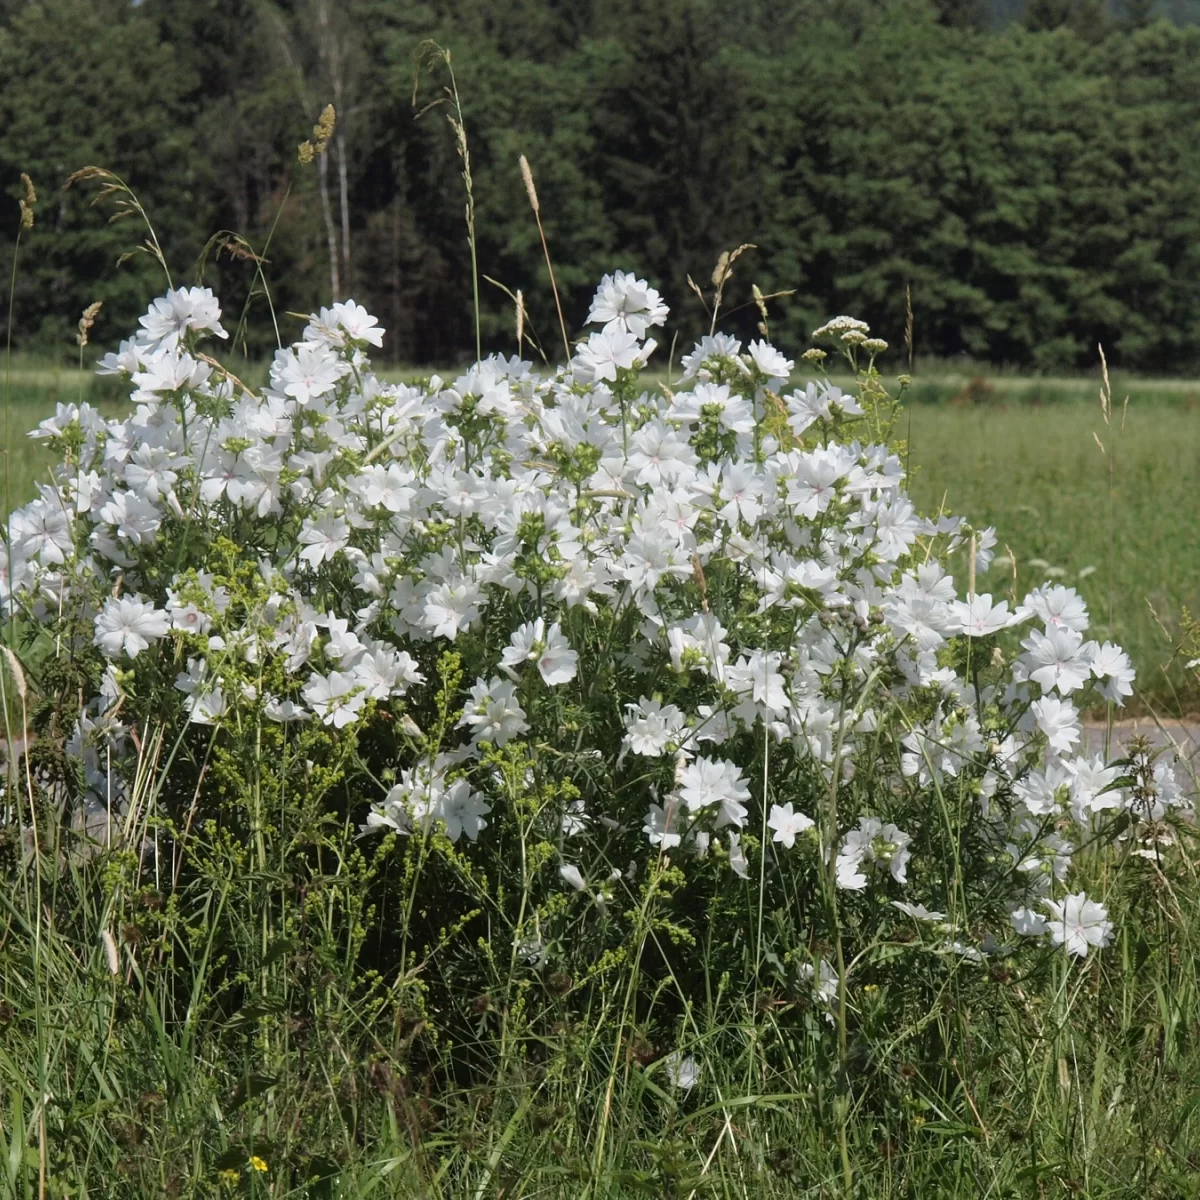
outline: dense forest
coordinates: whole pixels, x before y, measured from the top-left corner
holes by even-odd
[[[470,157],[479,274],[525,296],[530,323],[551,354],[560,341],[545,260],[517,161],[528,156],[569,328],[579,329],[597,277],[619,266],[646,275],[671,303],[681,338],[707,323],[687,276],[705,284],[720,251],[748,242],[733,288],[795,292],[770,304],[771,334],[796,347],[824,317],[848,311],[899,341],[910,290],[917,352],[1055,370],[1093,363],[1097,341],[1123,367],[1173,374],[1200,366],[1200,36],[1189,6],[1127,0],[1118,11],[1091,0],[756,0],[142,0],[45,0],[0,5],[0,154],[4,263],[12,264],[24,171],[38,190],[34,227],[21,236],[11,334],[16,349],[74,354],[75,323],[86,304],[104,301],[91,340],[110,343],[130,329],[163,274],[147,254],[119,260],[145,236],[136,219],[112,221],[114,197],[66,178],[86,163],[110,167],[132,186],[153,222],[176,282],[202,280],[217,288],[252,357],[269,352],[277,335],[260,279],[265,279],[284,341],[302,327],[286,313],[352,295],[387,326],[389,357],[438,364],[474,356],[472,277],[463,185],[445,62],[416,67],[426,38],[450,49]],[[499,286],[481,282],[484,349],[513,349],[514,304]],[[296,150],[327,103],[338,115],[325,153],[303,166]],[[750,331],[759,318],[752,305],[729,319]]]

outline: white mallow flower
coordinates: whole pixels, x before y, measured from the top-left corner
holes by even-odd
[[[704,336],[694,347],[692,351],[681,358],[682,373],[681,383],[697,377],[706,382],[711,381],[711,372],[704,365],[711,360],[735,358],[741,351],[741,343],[737,338],[723,332]]]
[[[277,351],[272,367],[272,382],[287,395],[294,397],[301,407],[308,407],[332,391],[349,368],[326,348],[318,345],[300,344],[293,349]]]
[[[123,651],[133,658],[169,632],[170,618],[166,612],[143,600],[139,594],[132,597],[111,598],[105,602],[104,608],[95,618],[95,643],[107,657],[114,658]]]
[[[1026,596],[1018,611],[1021,615],[1038,619],[1048,628],[1067,628],[1083,634],[1087,629],[1089,620],[1086,605],[1074,588],[1052,584],[1045,584]]]
[[[146,314],[138,320],[142,328],[136,341],[150,353],[175,350],[185,332],[207,332],[223,339],[228,336],[220,323],[221,311],[217,300],[210,288],[190,287],[183,289],[173,289],[152,302]]]
[[[1009,613],[1007,600],[994,605],[990,594],[975,595],[968,601],[954,601],[949,606],[951,616],[948,624],[951,632],[960,633],[972,638],[989,636],[1018,623],[1025,618],[1020,612]]]
[[[801,812],[793,812],[793,804],[790,802],[784,805],[772,805],[767,825],[774,831],[773,841],[780,843],[787,849],[793,848],[796,837],[814,826],[814,821]]]
[[[1061,754],[1068,754],[1080,738],[1079,711],[1073,703],[1048,695],[1030,705],[1030,714],[1036,722],[1036,727],[1047,736],[1050,748]]]
[[[1090,947],[1103,948],[1111,942],[1114,930],[1104,905],[1088,899],[1084,892],[1067,895],[1063,901],[1043,901],[1051,916],[1047,926],[1054,944],[1063,946],[1066,952],[1074,956],[1085,957]]]
[[[1012,912],[1010,916],[1011,922],[1016,933],[1022,936],[1039,936],[1045,933],[1048,927],[1046,919],[1039,913],[1027,907],[1019,907]]]
[[[945,921],[946,913],[926,908],[923,904],[900,901],[890,901],[893,907],[915,920],[930,922]]]
[[[527,661],[535,662],[544,681],[551,687],[568,682],[576,676],[578,655],[570,646],[557,621],[547,630],[544,619],[540,617],[534,621],[523,624],[512,635],[509,646],[502,652],[501,665],[511,669]]]
[[[326,513],[315,519],[307,518],[302,525],[299,541],[303,547],[298,556],[315,568],[324,562],[331,561],[338,553],[346,548],[349,542],[350,528],[344,517]]]
[[[477,680],[471,690],[470,699],[464,708],[458,725],[471,727],[473,743],[488,741],[500,747],[530,728],[525,718],[525,712],[516,698],[514,683],[494,677],[489,681]]]
[[[716,827],[731,824],[739,828],[743,825],[747,811],[743,802],[751,799],[748,784],[736,764],[725,760],[715,760],[700,756],[685,766],[679,773],[679,795],[690,813],[717,807]]]
[[[675,796],[669,796],[663,806],[651,803],[642,829],[652,846],[659,847],[665,852],[679,846],[682,841],[682,820],[679,801]]]
[[[854,397],[843,392],[841,388],[828,383],[822,384],[810,381],[803,391],[795,392],[784,398],[790,414],[788,424],[796,435],[801,436],[817,420],[829,420],[839,413],[845,416],[862,416],[863,410]]]
[[[895,880],[902,884],[907,882],[906,871],[911,852],[909,848],[911,837],[890,823],[885,823],[874,817],[861,817],[857,827],[846,834],[835,863],[837,886],[847,890],[860,890],[866,886],[867,878],[861,867],[869,865],[888,869]]]
[[[580,378],[588,382],[601,381],[615,382],[617,370],[629,370],[643,363],[643,347],[636,336],[619,328],[615,328],[591,334],[587,341],[579,344],[573,361]],[[653,347],[654,343],[649,341],[648,346]]]
[[[768,385],[775,391],[786,382],[794,366],[794,362],[788,359],[774,347],[765,341],[754,340],[747,347],[748,354],[758,372],[767,378]]]
[[[792,451],[782,460],[783,466],[779,478],[785,485],[785,501],[793,514],[812,520],[828,509],[836,495],[838,483],[847,476],[854,464],[853,459],[841,446],[823,446],[809,452]]]
[[[749,863],[740,842],[740,835],[732,830],[728,832],[728,852],[730,867],[740,878],[747,879]]]
[[[189,719],[192,723],[203,724],[215,724],[224,716],[229,707],[222,687],[219,685],[211,689],[198,690],[188,697],[184,707],[189,711]]]
[[[1021,643],[1027,652],[1023,659],[1031,679],[1038,683],[1044,694],[1056,689],[1063,695],[1068,695],[1084,686],[1091,674],[1094,642],[1084,643],[1080,633],[1068,627],[1051,627],[1046,632],[1034,631]]]
[[[699,1081],[701,1072],[699,1064],[694,1057],[684,1055],[679,1051],[673,1051],[664,1060],[664,1067],[669,1081],[673,1087],[682,1090],[691,1090]]]
[[[670,311],[658,292],[644,281],[636,278],[633,274],[619,270],[613,275],[604,275],[593,298],[587,320],[587,324],[603,324],[604,332],[623,331],[642,339],[650,327],[663,325]]]
[[[303,334],[303,340],[335,349],[342,349],[349,342],[365,342],[377,348],[382,348],[384,331],[378,324],[377,319],[362,306],[350,300],[321,308],[317,314],[310,314],[308,323]]]
[[[463,580],[456,583],[443,583],[434,588],[425,599],[419,623],[437,637],[445,637],[452,641],[456,640],[457,634],[466,631],[482,614],[482,604],[485,598],[481,587],[473,581]]]
[[[492,811],[483,796],[473,791],[466,779],[458,779],[442,792],[436,807],[431,814],[444,823],[447,836],[451,842],[456,842],[464,832],[470,841],[476,841],[481,831],[488,823],[484,818]]]
[[[303,690],[303,697],[313,712],[326,724],[341,729],[354,721],[366,703],[367,696],[352,673],[333,671],[328,676],[313,673]]]
[[[576,891],[582,892],[587,890],[586,882],[578,867],[571,864],[563,864],[559,869],[560,877]]]
[[[753,722],[754,716],[760,714],[767,718],[782,718],[791,707],[791,701],[787,694],[784,676],[779,669],[782,658],[780,653],[755,650],[751,655],[742,657],[737,662],[726,667],[724,681],[727,687],[737,695],[742,704],[749,706],[749,723]]]
[[[289,699],[282,700],[277,697],[268,694],[264,699],[263,711],[265,716],[272,721],[283,723],[308,719],[310,715],[305,709]]]
[[[1120,706],[1124,705],[1124,698],[1132,694],[1132,686],[1135,679],[1135,672],[1126,653],[1118,646],[1110,642],[1106,642],[1093,650],[1091,661],[1091,670],[1093,675],[1102,681],[1098,688],[1099,693],[1106,699]]]
[[[663,705],[659,700],[642,697],[637,704],[627,702],[626,734],[623,740],[623,750],[649,757],[657,757],[666,753],[670,744],[679,742],[686,727],[684,715],[678,707],[672,704]]]

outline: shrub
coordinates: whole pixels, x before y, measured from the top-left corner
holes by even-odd
[[[15,869],[57,879],[49,920],[84,902],[103,934],[92,963],[159,997],[163,1030],[204,1028],[272,1079],[331,1061],[339,1097],[368,1081],[402,1107],[416,1132],[477,1085],[506,1113],[593,1095],[605,1118],[585,1117],[587,1153],[600,1162],[613,1104],[670,1113],[704,1095],[721,1111],[731,1070],[750,1094],[806,1096],[841,1125],[841,1164],[848,1175],[847,1100],[885,1120],[896,1115],[898,1054],[943,1065],[933,1091],[956,1092],[951,1042],[1012,971],[1057,971],[1112,940],[1097,849],[1119,840],[1127,862],[1158,860],[1184,798],[1169,766],[1149,753],[1115,764],[1081,748],[1080,711],[1128,696],[1133,672],[1119,647],[1085,640],[1089,616],[1074,589],[1045,585],[1016,603],[956,591],[946,565],[956,553],[987,563],[995,537],[950,518],[921,518],[906,497],[893,403],[874,364],[885,345],[844,316],[815,332],[855,370],[853,393],[822,380],[791,388],[794,364],[766,342],[705,336],[668,380],[644,376],[666,308],[652,288],[619,272],[596,292],[592,332],[554,375],[496,356],[454,379],[392,385],[373,374],[367,356],[384,332],[353,302],[320,310],[256,395],[200,347],[225,336],[216,299],[204,288],[168,292],[100,370],[131,382],[132,414],[106,422],[86,405],[63,406],[35,432],[62,455],[51,487],[10,519],[5,600],[37,698],[23,821],[35,847]],[[306,1132],[330,1118],[316,1098],[269,1149],[302,1166]]]

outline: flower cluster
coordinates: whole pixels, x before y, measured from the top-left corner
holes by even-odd
[[[532,789],[543,774],[570,781],[561,810],[537,815],[562,864],[545,885],[593,897],[603,916],[606,896],[666,859],[734,886],[791,877],[811,893],[825,880],[842,905],[873,897],[930,931],[934,949],[978,961],[1000,943],[1002,928],[983,938],[962,909],[963,885],[947,867],[946,843],[969,848],[979,893],[1007,907],[1014,929],[1082,955],[1112,934],[1103,905],[1068,890],[1074,849],[1106,814],[1132,805],[1119,768],[1081,750],[1081,713],[1099,699],[1119,705],[1131,692],[1131,664],[1118,646],[1087,639],[1088,613],[1074,589],[1045,585],[1017,603],[958,593],[946,563],[970,545],[986,573],[995,536],[947,517],[923,518],[908,499],[873,370],[850,393],[823,379],[792,385],[794,363],[767,342],[705,336],[669,384],[641,379],[667,311],[655,289],[623,272],[603,280],[589,317],[598,325],[563,369],[541,376],[519,359],[488,358],[455,379],[396,385],[373,374],[366,354],[383,332],[357,304],[336,304],[312,316],[298,343],[275,354],[269,385],[255,395],[198,349],[205,336],[224,337],[217,301],[207,289],[168,292],[100,370],[129,380],[133,411],[109,421],[88,405],[64,405],[34,433],[62,452],[53,483],[10,519],[0,599],[99,656],[99,685],[82,710],[70,748],[82,761],[89,803],[118,811],[132,782],[135,722],[150,717],[215,731],[317,723],[344,739],[384,718],[408,740],[386,788],[362,806],[364,829],[433,837],[482,853],[491,824],[511,819],[496,755],[525,751]],[[467,671],[448,720],[437,722],[434,679],[450,651]],[[216,551],[233,544],[256,584],[236,595]],[[840,317],[819,333],[865,345],[866,326]],[[1165,811],[1185,801],[1166,774],[1158,791]],[[821,960],[808,973],[826,987],[830,966]]]

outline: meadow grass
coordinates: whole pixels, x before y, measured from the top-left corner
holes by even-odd
[[[1196,482],[1200,477],[1200,408],[1162,398],[1130,402],[1123,430],[1106,431],[1097,403],[938,405],[912,404],[900,420],[910,442],[910,494],[923,513],[943,505],[980,526],[995,525],[1000,542],[996,562],[979,583],[980,590],[1018,597],[1047,577],[1077,588],[1086,600],[1099,630],[1126,648],[1138,669],[1138,690],[1144,703],[1174,717],[1200,711],[1195,681],[1171,655],[1179,637],[1181,608],[1200,609],[1200,547],[1195,528]],[[1110,498],[1108,472],[1093,432],[1115,453],[1114,493]],[[1015,556],[1016,583],[1007,549]]]

